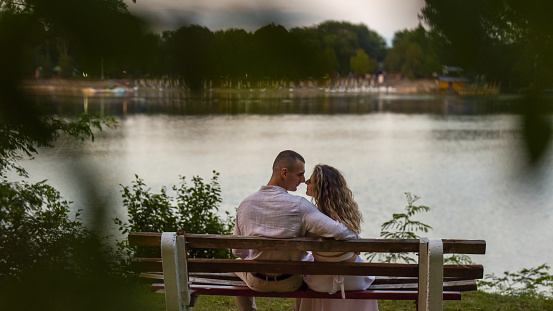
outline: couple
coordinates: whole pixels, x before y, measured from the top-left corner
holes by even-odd
[[[335,168],[325,165],[317,165],[309,180],[305,180],[305,161],[301,155],[291,150],[284,150],[276,158],[273,165],[273,172],[268,184],[242,201],[237,210],[236,223],[234,234],[239,235],[279,238],[312,237],[326,237],[341,240],[358,238],[362,216],[342,175]],[[235,273],[253,290],[265,292],[291,292],[299,289],[305,283],[315,291],[332,293],[347,290],[365,290],[373,281],[375,277],[355,276],[307,276],[284,274],[245,273]],[[355,253],[311,253],[304,251],[290,251],[243,249],[234,249],[233,253],[242,259],[251,260],[314,261],[362,261]],[[330,310],[378,310],[376,300],[305,299],[296,299],[296,310],[304,311],[311,310],[325,311]],[[302,182],[307,183],[307,195],[312,196],[317,207],[302,197],[289,194],[288,191],[295,191]],[[253,297],[237,297],[239,310],[257,310]]]

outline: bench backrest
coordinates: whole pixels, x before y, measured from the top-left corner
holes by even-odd
[[[187,249],[203,248],[258,249],[293,251],[307,250],[316,251],[365,252],[394,253],[404,252],[409,253],[419,253],[421,245],[420,239],[363,239],[343,241],[315,238],[277,239],[243,236],[197,234],[186,234],[182,231],[181,235],[185,238]],[[270,273],[317,274],[367,275],[382,276],[398,276],[411,277],[419,275],[418,264],[380,263],[353,263],[336,265],[335,263],[281,262],[276,266],[272,263],[257,262],[251,263],[245,263],[222,259],[189,259],[189,272],[235,272],[240,271]],[[464,240],[442,239],[443,254],[485,254],[486,244],[484,240]],[[471,278],[475,279],[483,277],[483,269],[481,265],[444,265],[444,277],[461,277],[467,279]],[[131,232],[129,236],[129,245],[138,246],[161,247],[161,233],[153,233]],[[134,261],[139,270],[162,271],[161,258],[138,258]]]
[[[394,277],[417,277],[419,295],[419,310],[425,310],[429,308],[441,310],[444,278],[471,280],[483,278],[483,267],[479,265],[443,265],[443,254],[485,254],[486,244],[484,240],[420,239],[363,239],[343,241],[315,238],[276,239],[240,236],[175,233],[146,233],[134,232],[129,234],[129,245],[136,246],[162,247],[162,258],[135,258],[134,265],[142,271],[163,272],[166,291],[169,283],[174,283],[177,288],[187,285],[188,274],[194,272],[248,272],[301,274],[310,275],[322,274],[387,276]],[[331,263],[321,262],[245,261],[229,259],[203,259],[187,258],[187,250],[197,248],[260,249],[291,251],[309,250],[314,251],[365,252],[394,253],[419,253],[419,262],[415,264],[391,263]],[[187,302],[190,298],[182,297],[177,293],[175,298],[166,298]]]

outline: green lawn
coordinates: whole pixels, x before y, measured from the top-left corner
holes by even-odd
[[[553,299],[537,298],[522,298],[518,297],[504,296],[497,294],[490,294],[479,291],[464,293],[461,301],[448,301],[444,302],[444,311],[455,311],[459,310],[468,311],[472,310],[477,311],[511,311],[528,310],[534,311],[549,310],[553,311]],[[213,296],[199,296],[196,302],[195,311],[224,311],[237,310],[235,297]],[[294,310],[294,299],[270,298],[256,298],[256,303],[259,311],[290,311]],[[415,311],[416,309],[414,302],[410,301],[379,301],[379,311]],[[159,294],[151,294],[153,299],[157,301],[158,309],[160,311],[164,310],[164,296]]]

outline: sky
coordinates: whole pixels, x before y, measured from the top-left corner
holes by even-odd
[[[377,32],[390,44],[392,38],[396,31],[416,28],[419,23],[418,16],[425,0],[276,0],[136,0],[136,4],[129,0],[124,0],[133,14],[144,17],[149,21],[154,31],[175,30],[181,26],[192,24],[204,26],[213,31],[237,28],[249,31],[254,31],[270,23],[280,24],[288,29],[295,27],[308,27],[316,25],[328,20],[345,21],[355,24],[364,24],[370,29]]]

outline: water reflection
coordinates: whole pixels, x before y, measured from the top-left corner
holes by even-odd
[[[319,91],[284,91],[262,92],[258,90],[252,91],[214,91],[197,94],[175,90],[157,92],[144,92],[136,91],[119,96],[98,94],[84,94],[80,96],[71,95],[50,97],[38,95],[37,100],[46,105],[50,103],[50,108],[55,114],[70,115],[80,112],[103,115],[122,116],[129,114],[209,115],[259,114],[264,115],[287,114],[361,114],[385,112],[412,114],[455,115],[472,115],[510,113],[515,113],[519,98],[517,96],[467,97],[432,95],[418,95],[330,94]],[[74,110],[78,106],[82,107],[81,111]]]

